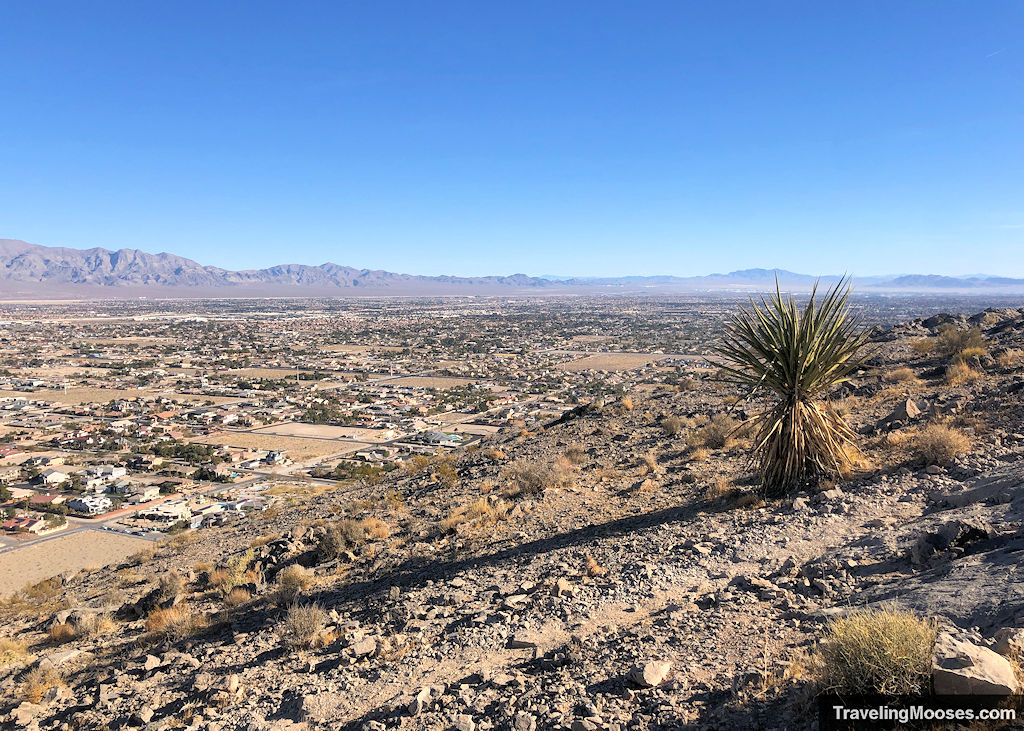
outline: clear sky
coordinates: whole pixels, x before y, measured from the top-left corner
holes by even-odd
[[[238,2],[31,0],[0,5],[0,236],[49,245],[124,247],[171,252],[227,268],[326,262],[423,274],[694,274],[773,266],[809,273],[990,273],[1024,277],[1024,3],[975,0],[751,2],[552,0]]]

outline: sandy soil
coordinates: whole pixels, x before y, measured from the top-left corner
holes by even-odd
[[[666,356],[659,354],[639,354],[617,353],[607,353],[605,354],[592,355],[555,366],[556,369],[567,371],[599,370],[622,371],[638,368]]]
[[[394,438],[395,434],[387,435],[386,430],[292,422],[288,423],[275,424],[254,430],[253,433],[289,437],[328,439],[350,439],[367,442],[385,441],[390,438]]]
[[[63,573],[104,566],[119,561],[152,543],[139,538],[93,530],[87,530],[37,542],[0,555],[0,597],[4,597],[23,587],[26,583],[33,583]]]
[[[352,442],[342,442],[326,439],[299,438],[249,432],[223,432],[191,440],[194,442],[207,444],[224,445],[245,449],[268,450],[283,450],[294,462],[302,462],[312,459],[361,449],[364,445]]]

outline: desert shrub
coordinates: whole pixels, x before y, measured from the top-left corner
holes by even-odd
[[[914,695],[927,692],[930,686],[932,656],[936,633],[935,623],[918,618],[909,612],[888,608],[862,612],[835,621],[828,627],[820,647],[820,659],[817,670],[819,688],[823,691],[843,695],[863,694]]]
[[[308,570],[298,564],[290,564],[284,568],[277,574],[275,595],[275,600],[278,604],[286,606],[295,603],[299,595],[313,583],[313,577]]]
[[[855,441],[856,435],[825,398],[830,388],[847,381],[864,362],[859,354],[869,337],[858,321],[849,315],[847,303],[851,288],[842,280],[819,300],[816,287],[801,314],[792,295],[784,298],[778,290],[750,310],[744,308],[726,324],[726,334],[716,351],[725,361],[723,381],[744,387],[751,393],[759,391],[770,393],[775,402],[754,420],[756,449],[759,455],[762,479],[767,491],[783,491],[807,479],[838,476],[848,467],[845,446]]]
[[[254,553],[251,548],[227,559],[224,564],[208,574],[208,581],[211,586],[221,592],[222,595],[226,595],[234,588],[241,585],[254,582],[257,578],[255,574],[249,571],[249,566],[253,563]]]
[[[727,414],[715,414],[708,423],[691,433],[686,440],[691,448],[721,449],[731,446],[734,442],[739,423]]]
[[[401,468],[404,474],[411,475],[418,475],[423,473],[431,466],[431,458],[425,455],[413,455],[407,460],[403,461]]]
[[[27,657],[27,645],[23,640],[19,640],[12,638],[0,638],[0,665],[8,663],[20,662]]]
[[[674,437],[679,435],[683,430],[683,420],[679,417],[675,415],[669,415],[662,419],[661,424],[661,428],[667,436]]]
[[[710,502],[716,501],[730,496],[734,493],[735,488],[731,481],[725,477],[719,477],[713,481],[705,491],[705,499]]]
[[[315,645],[319,634],[326,624],[327,615],[323,608],[315,604],[309,605],[291,605],[283,621],[281,629],[282,638],[288,646],[310,648]]]
[[[622,397],[619,403],[624,411],[632,411],[634,408],[634,403],[632,398],[628,395]]]
[[[1011,368],[1023,362],[1024,362],[1024,350],[1018,349],[1008,349],[996,355],[995,361],[998,366],[1002,368]]]
[[[496,461],[501,460],[506,458],[506,454],[502,450],[495,448],[487,448],[483,453],[487,458]]]
[[[360,521],[365,531],[366,535],[369,539],[384,540],[390,536],[390,527],[383,521],[375,517],[370,516]]]
[[[510,506],[503,500],[492,501],[485,497],[481,497],[468,505],[458,507],[452,510],[447,517],[439,522],[439,528],[442,533],[453,533],[458,526],[471,521],[478,525],[491,525],[507,517]]]
[[[334,560],[344,553],[365,543],[367,539],[367,529],[362,522],[351,519],[343,519],[335,523],[328,525],[325,534],[318,540],[317,547],[318,554],[325,560]]]
[[[954,357],[970,349],[975,349],[982,353],[986,352],[987,343],[979,328],[975,327],[965,329],[961,329],[952,324],[946,324],[940,330],[936,338],[936,347],[939,352],[950,357]]]
[[[271,534],[266,535],[260,536],[253,539],[249,542],[249,547],[255,549],[266,545],[272,541],[277,537]]]
[[[918,355],[927,355],[933,353],[936,349],[936,343],[934,339],[925,337],[912,340],[910,343],[910,347],[912,352]]]
[[[439,461],[434,468],[433,473],[439,483],[446,488],[452,488],[457,486],[459,482],[459,474],[457,469],[449,458]]]
[[[176,640],[191,636],[206,626],[207,622],[206,617],[194,611],[186,604],[182,603],[170,608],[154,610],[146,619],[146,630],[155,634],[159,634],[171,639]]]
[[[114,629],[115,625],[113,620],[108,614],[90,614],[81,618],[75,629],[77,635],[86,637],[95,638],[108,634]]]
[[[961,360],[956,360],[946,368],[945,377],[946,384],[950,386],[956,386],[974,381],[981,377],[980,373]]]
[[[513,497],[535,497],[543,494],[545,490],[566,485],[571,478],[571,474],[566,470],[560,468],[557,464],[531,463],[521,461],[512,465],[507,474],[510,484],[509,495]]]
[[[571,445],[564,453],[564,457],[574,466],[579,466],[583,464],[587,461],[587,453],[580,445]]]
[[[158,581],[159,596],[161,600],[171,599],[181,593],[184,588],[184,580],[176,571],[170,571],[161,575]]]
[[[916,383],[920,382],[913,370],[907,367],[902,367],[884,373],[882,377],[883,381],[894,383]]]
[[[156,554],[156,549],[150,546],[142,549],[128,557],[128,561],[137,566],[144,564],[152,560]]]
[[[74,628],[70,623],[66,622],[58,623],[56,622],[50,626],[48,634],[49,641],[55,644],[61,644],[69,641],[74,638],[76,634]]]
[[[248,602],[251,598],[249,591],[241,587],[237,587],[230,590],[224,597],[224,605],[229,609],[234,609]]]
[[[943,424],[934,423],[921,428],[910,437],[910,445],[914,458],[919,462],[925,464],[947,464],[957,457],[968,452],[972,446],[968,437],[960,431]]]
[[[65,682],[62,673],[54,668],[35,667],[26,674],[21,686],[22,696],[31,703],[39,703],[46,691],[52,688],[63,686]]]

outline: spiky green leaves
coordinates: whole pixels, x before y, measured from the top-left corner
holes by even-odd
[[[775,294],[743,309],[726,324],[726,334],[715,352],[722,357],[723,379],[754,391],[763,389],[776,398],[777,403],[753,420],[756,431],[755,449],[760,458],[763,483],[769,491],[782,491],[809,477],[840,474],[849,464],[847,449],[855,435],[825,399],[828,389],[847,380],[864,361],[857,356],[867,341],[867,333],[848,312],[849,283],[842,279],[819,302],[816,285],[802,314],[792,296],[783,297],[777,284]]]

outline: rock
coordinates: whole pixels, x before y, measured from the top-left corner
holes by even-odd
[[[924,534],[918,537],[911,549],[911,561],[915,564],[920,565],[926,563],[935,555],[955,548],[963,548],[974,542],[990,538],[993,533],[991,527],[986,523],[976,520],[954,520],[944,524],[935,531]]]
[[[454,725],[455,731],[475,731],[476,725],[471,716],[465,714],[461,714],[456,717]]]
[[[555,596],[561,596],[574,592],[571,583],[566,578],[562,577],[556,581],[551,593]]]
[[[43,708],[39,705],[25,701],[18,705],[13,711],[11,715],[15,724],[19,726],[27,726],[33,722],[39,712]]]
[[[57,668],[84,655],[84,651],[77,649],[64,649],[62,650],[55,650],[47,653],[38,660],[38,666],[43,669],[48,669]]]
[[[1017,692],[1019,687],[1011,665],[1006,658],[986,648],[963,641],[944,633],[939,636],[936,641],[932,670],[934,689],[937,694],[964,695],[1009,695]]]
[[[513,731],[536,731],[537,726],[535,717],[527,712],[517,712],[513,718],[512,723]]]
[[[801,512],[806,510],[809,504],[807,499],[803,497],[798,497],[793,500],[792,507],[793,512]]]
[[[911,399],[907,399],[906,401],[899,404],[890,415],[882,419],[878,424],[878,428],[887,428],[896,425],[909,423],[918,417],[921,413],[921,411],[916,403]]]
[[[530,649],[538,647],[537,643],[529,638],[528,636],[522,633],[518,633],[509,640],[508,648],[515,649]]]
[[[373,638],[368,638],[354,644],[350,648],[353,654],[357,657],[362,657],[374,654],[377,650],[377,641]]]
[[[413,716],[417,716],[424,710],[429,707],[431,699],[432,692],[430,687],[422,687],[415,697],[407,705],[408,712]]]
[[[1024,629],[1016,628],[1003,628],[996,632],[995,637],[995,644],[992,649],[997,653],[1005,657],[1012,658],[1019,658],[1024,657]]]
[[[151,655],[147,655],[143,666],[145,671],[150,671],[155,669],[161,666],[162,662],[158,657]]]
[[[595,731],[599,727],[594,723],[587,719],[576,719],[571,726],[571,731]]]
[[[643,687],[656,687],[664,682],[671,669],[672,665],[670,661],[653,661],[633,669],[630,674],[630,679],[637,684]]]

